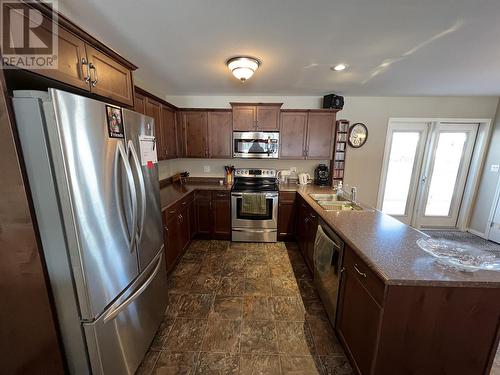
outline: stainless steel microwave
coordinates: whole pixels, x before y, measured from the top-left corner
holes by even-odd
[[[279,132],[233,132],[233,157],[238,158],[278,158],[279,150]]]

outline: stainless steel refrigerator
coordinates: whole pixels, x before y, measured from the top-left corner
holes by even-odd
[[[162,319],[167,302],[166,271],[163,249],[161,214],[153,119],[123,108],[55,89],[46,91],[14,91],[13,103],[17,126],[50,282],[55,302],[57,317],[70,372],[76,374],[133,374],[140,363]]]

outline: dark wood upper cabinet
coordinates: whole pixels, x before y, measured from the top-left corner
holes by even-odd
[[[183,121],[183,130],[185,153],[184,157],[205,158],[209,157],[207,138],[208,137],[207,112],[201,111],[188,111],[182,113]]]
[[[232,158],[232,115],[231,111],[208,111],[208,132],[209,158]]]
[[[36,35],[49,46],[53,33],[53,29],[57,28],[57,41],[58,45],[57,56],[57,66],[51,69],[26,69],[38,74],[95,94],[130,107],[134,104],[132,72],[136,67],[105,45],[77,26],[65,17],[59,13],[56,24],[52,20],[52,9],[41,2],[31,2],[23,5],[29,8],[34,8],[42,14],[41,24]],[[25,17],[29,13],[19,9],[15,10]],[[11,28],[11,32],[25,30],[22,28]]]
[[[304,159],[305,157],[306,136],[307,130],[307,120],[308,114],[305,110],[300,112],[281,112],[280,131],[280,153],[279,157],[283,159]]]
[[[317,160],[331,159],[333,153],[333,149],[335,126],[335,122],[336,114],[331,112],[309,112],[307,124],[306,157],[308,159],[319,159]]]
[[[177,157],[177,148],[176,125],[176,115],[175,110],[165,106],[166,105],[161,105],[162,123],[161,121],[162,133],[162,145],[164,148],[162,152],[164,159],[171,159]]]
[[[133,105],[133,93],[132,74],[130,70],[101,52],[87,44],[86,50],[88,65],[90,72],[90,91],[94,93],[131,106]]]
[[[256,106],[242,106],[238,105],[233,107],[232,113],[233,127],[233,131],[254,131],[256,128]]]
[[[142,114],[146,114],[146,98],[145,96],[141,94],[136,92],[135,94],[134,107],[134,111]]]
[[[181,111],[177,111],[176,114],[176,131],[177,137],[176,141],[177,149],[177,157],[185,157],[184,133],[183,128],[183,115]]]
[[[279,122],[280,110],[281,104],[278,105],[259,105],[255,108],[257,108],[257,131],[279,131]]]
[[[84,89],[88,89],[89,87],[88,65],[82,65],[86,58],[85,45],[84,41],[67,31],[63,28],[59,27],[58,34],[58,62],[57,69],[50,69],[34,72],[40,73],[47,77],[63,82],[67,83],[78,88]]]
[[[165,150],[162,133],[162,124],[161,111],[161,107],[160,103],[148,97],[145,100],[145,115],[152,117],[154,120],[155,126],[155,130],[156,144],[158,160],[163,160],[164,158],[161,150]]]
[[[233,114],[233,131],[275,131],[279,130],[279,121],[280,109],[283,103],[231,103]]]

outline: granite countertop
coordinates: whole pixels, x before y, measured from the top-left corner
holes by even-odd
[[[217,182],[189,182],[182,185],[177,183],[173,183],[161,188],[160,191],[160,202],[162,211],[172,205],[176,203],[183,198],[193,191],[198,190],[216,190],[231,191],[231,185],[222,184],[222,185]]]
[[[294,185],[280,185],[280,191],[297,191],[326,223],[376,272],[387,284],[400,285],[425,285],[467,287],[500,287],[500,272],[491,271],[463,272],[450,270],[438,265],[433,257],[425,253],[416,243],[417,239],[428,236],[427,235],[377,210],[328,212],[319,206],[308,194],[313,193],[329,193],[334,190],[330,187],[322,187],[311,185],[302,186]]]

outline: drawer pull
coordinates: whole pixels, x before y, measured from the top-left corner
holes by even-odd
[[[367,274],[363,272],[361,272],[358,268],[356,264],[354,264],[354,268],[359,275],[365,278],[367,278]]]
[[[173,214],[177,211],[174,210],[169,211],[169,214]]]
[[[181,203],[183,206],[187,204],[187,202],[183,202]]]
[[[224,193],[218,193],[217,196],[220,197],[226,197],[226,194]]]

